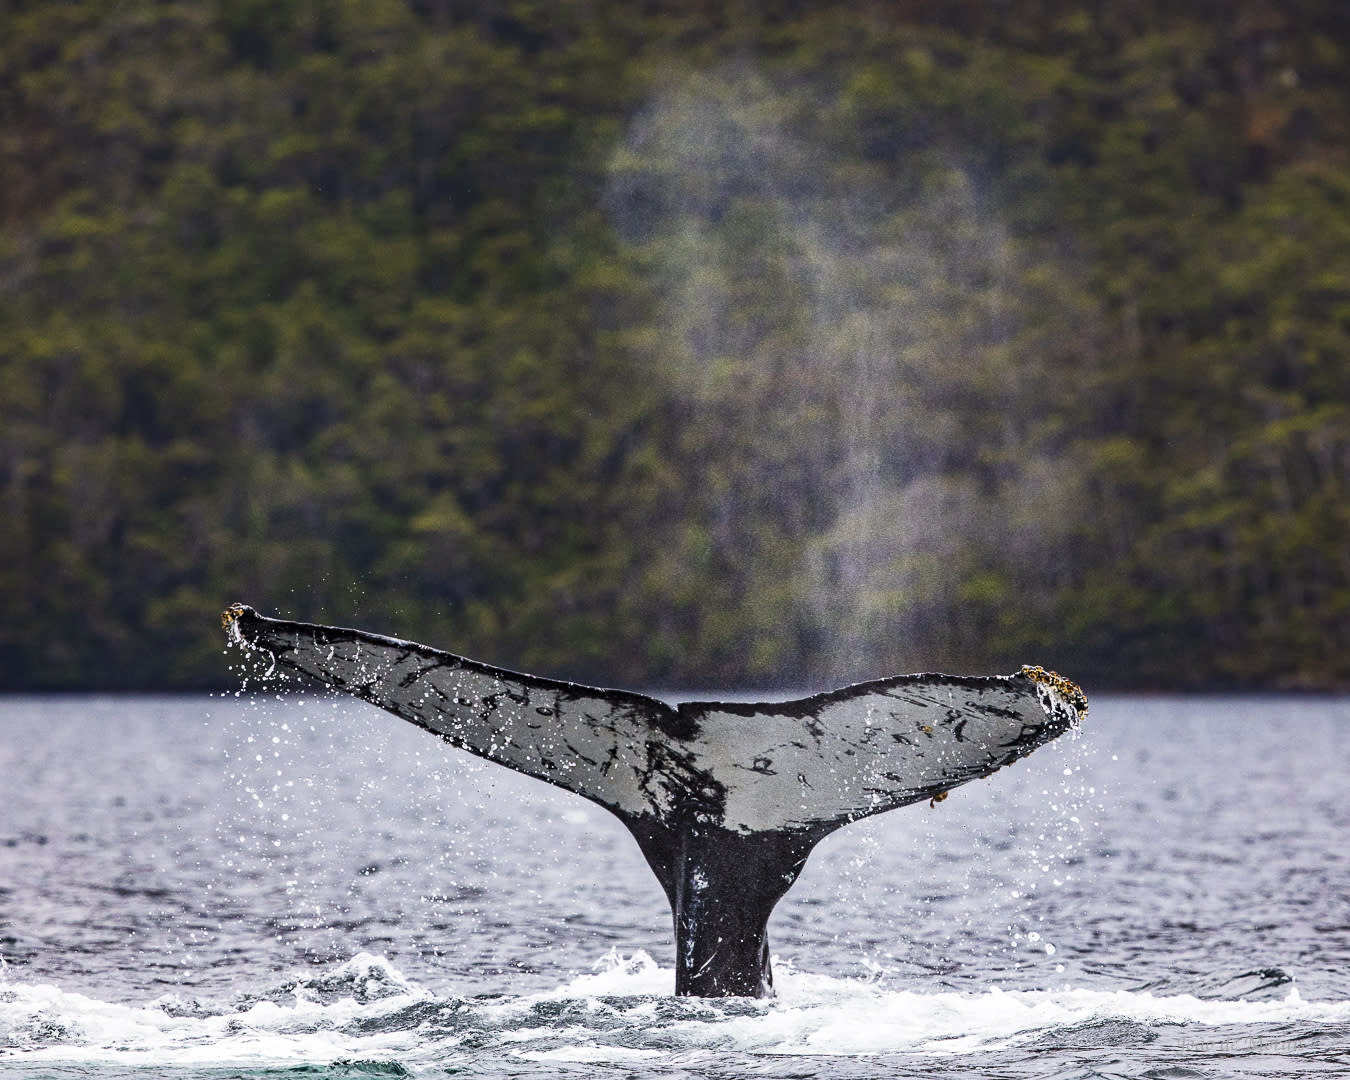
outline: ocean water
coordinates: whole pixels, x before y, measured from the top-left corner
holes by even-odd
[[[0,1077],[568,1077],[1304,1077],[1350,1073],[1350,701],[1339,698],[1095,698],[1085,727],[931,808],[924,803],[852,825],[823,842],[769,924],[779,996],[771,1001],[674,999],[671,932],[665,899],[625,829],[589,803],[455,751],[391,716],[345,697],[0,697]]]

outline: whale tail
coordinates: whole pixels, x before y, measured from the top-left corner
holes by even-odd
[[[797,878],[816,842],[849,821],[926,799],[940,798],[953,787],[990,774],[1081,722],[1087,699],[1072,682],[1036,666],[1005,676],[909,675],[863,683],[794,701],[771,704],[684,702],[674,707],[642,694],[594,688],[505,670],[418,644],[351,629],[266,618],[238,603],[221,616],[232,641],[266,656],[272,666],[293,669],[394,713],[462,749],[578,794],[614,813],[631,831],[671,903],[676,940],[676,994],[703,996],[762,996],[772,991],[765,926],[774,906]]]

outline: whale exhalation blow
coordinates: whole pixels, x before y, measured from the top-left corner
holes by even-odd
[[[951,788],[994,772],[1077,725],[1088,709],[1084,694],[1072,681],[1033,665],[1007,676],[906,675],[866,682],[793,701],[758,705],[692,701],[673,706],[639,693],[600,689],[503,670],[430,647],[361,631],[264,617],[238,603],[221,616],[232,641],[381,707],[476,755],[579,794],[615,814],[632,833],[671,903],[676,941],[676,995],[764,997],[773,991],[766,928],[771,911],[799,875],[812,849],[822,838],[850,821],[916,802],[940,798]]]

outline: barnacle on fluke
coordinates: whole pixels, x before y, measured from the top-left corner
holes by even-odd
[[[1087,716],[1089,707],[1087,696],[1077,684],[1056,672],[1047,670],[1041,666],[1023,665],[1021,669],[1022,674],[1033,681],[1051,686],[1068,700],[1078,713],[1080,721]]]
[[[243,604],[233,604],[221,613],[221,624],[222,628],[228,630],[233,622],[245,613],[248,609]]]

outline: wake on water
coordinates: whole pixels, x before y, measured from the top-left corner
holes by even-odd
[[[443,997],[422,988],[378,955],[362,954],[325,972],[287,979],[261,992],[216,1002],[169,995],[139,1006],[116,1004],[6,977],[0,983],[0,1076],[110,1076],[129,1071],[163,1076],[364,1075],[613,1075],[796,1076],[927,1075],[974,1071],[997,1061],[1000,1075],[1268,1075],[1274,1054],[1281,1075],[1303,1075],[1326,1068],[1338,1051],[1328,1040],[1350,1020],[1350,1002],[1304,1002],[1294,988],[1278,1000],[1204,1000],[1195,996],[1064,988],[1035,991],[920,992],[869,981],[807,974],[779,961],[779,996],[773,1000],[676,998],[669,995],[673,976],[641,952],[626,959],[612,950],[588,973],[546,992],[520,996]]]

